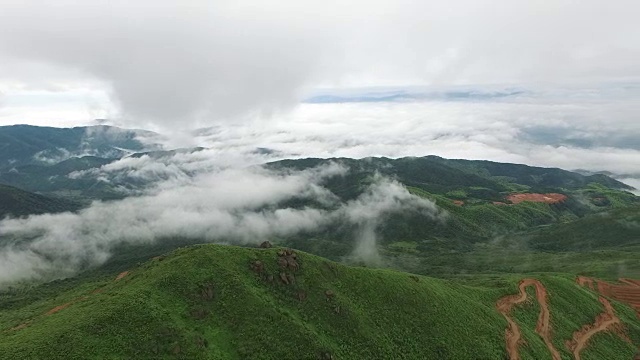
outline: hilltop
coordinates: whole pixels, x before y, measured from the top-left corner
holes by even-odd
[[[500,359],[508,357],[505,333],[508,323],[496,306],[499,300],[518,291],[519,275],[476,279],[470,282],[448,281],[394,271],[345,266],[309,254],[278,248],[254,249],[217,245],[200,245],[181,249],[110,276],[86,274],[80,278],[50,283],[19,294],[0,297],[0,353],[13,359],[117,357],[128,358],[301,359],[361,359],[384,358],[461,359]],[[603,309],[596,293],[578,285],[573,277],[560,275],[539,275],[538,279],[545,288],[553,335],[550,340],[559,353],[568,358],[572,350],[565,343],[585,325],[592,324]],[[581,351],[585,358],[629,359],[640,341],[640,322],[632,309],[611,299],[612,309],[622,325],[598,335]],[[528,302],[509,310],[525,341],[518,349],[523,358],[549,358],[549,348],[535,332],[540,304]]]

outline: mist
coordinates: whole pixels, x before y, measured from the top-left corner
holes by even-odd
[[[96,202],[77,213],[47,214],[0,221],[0,236],[3,240],[0,250],[0,286],[27,280],[49,280],[71,276],[82,270],[98,266],[109,260],[117,246],[149,244],[170,238],[241,245],[256,245],[264,241],[285,237],[302,232],[319,231],[343,218],[365,232],[355,236],[355,254],[363,260],[373,261],[377,253],[375,227],[385,215],[395,211],[419,211],[435,218],[442,215],[434,204],[411,194],[398,183],[384,178],[378,178],[354,201],[343,203],[323,185],[324,180],[337,176],[343,176],[350,170],[337,162],[326,165],[302,171],[268,170],[262,167],[232,167],[201,172],[190,177],[177,177],[155,181],[144,194],[110,202]],[[293,199],[306,199],[325,205],[319,208],[306,207],[296,208],[279,206],[284,202]],[[140,168],[150,165],[146,163],[139,163]]]
[[[353,257],[369,262],[377,262],[377,228],[386,216],[405,207],[441,217],[431,203],[414,197],[392,181],[378,179],[359,199],[342,205],[322,184],[325,179],[349,171],[338,165],[301,172],[279,173],[249,166],[285,158],[317,157],[420,156],[431,154],[452,158],[481,159],[631,175],[624,180],[636,184],[639,130],[637,124],[640,65],[640,29],[637,24],[638,2],[593,0],[517,3],[505,0],[401,1],[283,1],[277,3],[245,1],[92,1],[45,2],[32,0],[11,0],[0,3],[0,82],[2,123],[35,122],[41,125],[111,124],[157,131],[167,136],[166,148],[202,146],[208,149],[171,154],[127,157],[102,167],[68,174],[72,179],[85,177],[114,184],[129,183],[132,187],[116,187],[129,198],[116,202],[96,203],[76,214],[45,215],[0,221],[0,237],[25,240],[6,243],[1,253],[3,281],[73,274],[87,262],[95,266],[109,259],[114,247],[122,243],[149,243],[171,235],[249,245],[268,238],[321,229],[340,215],[355,225]],[[443,97],[404,101],[312,103],[312,94],[360,88],[365,95],[371,86],[442,89],[458,92],[463,84],[470,97],[451,101]],[[278,208],[278,203],[297,198],[312,199],[326,208]],[[474,94],[497,90],[510,96],[473,98]]]
[[[433,220],[442,221],[446,219],[447,214],[430,201],[411,194],[398,182],[377,176],[371,186],[358,198],[348,203],[344,208],[345,216],[348,221],[356,225],[355,238],[355,248],[350,258],[367,264],[378,265],[382,264],[382,259],[378,250],[378,236],[377,227],[390,215],[397,213],[413,214],[418,213]]]

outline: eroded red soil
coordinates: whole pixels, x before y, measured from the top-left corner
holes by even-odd
[[[54,314],[65,309],[78,302],[83,301],[89,298],[89,296],[82,296],[64,304],[54,307],[42,315],[49,316]],[[33,320],[33,318],[23,323],[14,327],[3,331],[17,331],[25,328],[30,325]],[[120,280],[126,276],[131,272],[125,271],[117,275],[113,282]],[[103,286],[92,291],[90,294],[91,295],[97,294],[103,292],[106,286]]]
[[[597,291],[601,294],[627,304],[634,309],[640,318],[640,285],[638,280],[626,279],[618,279],[622,284],[611,284],[607,282],[599,280],[594,280],[597,284]]]
[[[629,285],[632,286],[640,287],[640,280],[629,279],[625,278],[620,278],[619,281]]]
[[[520,203],[524,201],[539,202],[550,204],[559,203],[563,202],[567,199],[567,195],[556,193],[538,194],[540,193],[518,193],[510,195],[506,198],[514,204]]]
[[[594,284],[594,279],[587,277],[582,276],[578,276],[576,280],[579,285],[581,286],[590,288],[590,289],[595,291],[596,290]]]
[[[125,271],[118,274],[118,275],[115,279],[114,281],[116,281],[120,280],[129,274],[129,271]]]
[[[49,310],[46,314],[47,315],[51,315],[69,307],[70,306],[75,302],[73,301],[55,307]]]
[[[541,308],[536,327],[536,332],[542,337],[550,352],[553,360],[560,360],[561,358],[559,353],[551,341],[550,313],[548,308],[546,288],[537,279],[522,279],[519,285],[519,294],[506,296],[498,300],[496,306],[499,312],[503,314],[509,325],[505,332],[505,338],[508,355],[511,360],[519,360],[520,358],[518,347],[523,342],[521,333],[519,327],[511,317],[510,313],[513,307],[526,301],[528,296],[526,290],[528,286],[535,286],[536,298]]]

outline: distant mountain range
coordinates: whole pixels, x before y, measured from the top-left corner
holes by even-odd
[[[27,165],[52,165],[71,158],[86,156],[92,156],[110,159],[116,159],[134,152],[159,149],[159,145],[151,143],[145,144],[139,139],[146,138],[152,138],[157,135],[152,132],[140,130],[126,130],[109,126],[96,126],[65,128],[41,127],[26,125],[14,125],[12,126],[0,126],[0,171]]]
[[[331,202],[297,195],[250,210],[254,216],[270,210],[285,212],[308,208],[322,214],[376,195],[391,203],[404,201],[390,194],[373,194],[371,189],[383,179],[431,210],[407,206],[363,220],[334,217],[320,227],[287,235],[267,235],[245,240],[255,248],[200,244],[211,239],[185,234],[131,242],[141,235],[107,218],[116,211],[111,206],[138,199],[153,182],[135,172],[147,166],[152,177],[164,179],[161,169],[175,171],[189,180],[210,169],[178,168],[181,160],[206,156],[205,148],[163,149],[152,141],[155,133],[102,126],[65,129],[25,126],[0,127],[0,218],[64,212],[68,214],[0,221],[0,270],[19,269],[23,260],[37,264],[35,280],[4,283],[0,290],[0,359],[124,358],[229,359],[487,359],[548,358],[631,359],[640,345],[640,198],[629,192],[631,187],[605,174],[484,161],[446,159],[442,157],[293,159],[264,163],[258,171],[278,176],[334,166],[346,170],[313,183]],[[46,224],[73,217],[82,231],[68,235],[64,223],[54,235],[74,242],[50,241],[31,248]],[[65,264],[73,259],[81,273],[55,274],[41,263]],[[363,238],[374,239],[366,245],[378,254],[374,262],[354,255]],[[96,264],[84,251],[104,246],[106,259]],[[3,232],[7,223],[18,229],[32,219],[38,224],[25,232]],[[103,226],[96,235],[81,215],[88,213]],[[111,245],[104,244],[105,234],[116,227],[117,238]],[[60,251],[64,244],[89,245],[73,252]],[[356,209],[367,216],[373,201]],[[185,218],[171,219],[180,228]],[[145,205],[154,209],[153,196]],[[111,211],[91,213],[96,207]]]
[[[154,159],[167,159],[178,154],[189,154],[206,149],[200,148],[165,150],[153,140],[159,135],[141,130],[128,130],[107,126],[78,127],[65,129],[22,125],[0,127],[0,182],[29,191],[57,197],[67,197],[75,201],[86,202],[97,199],[106,200],[127,197],[130,191],[143,189],[146,185],[145,179],[130,179],[116,172],[98,178],[96,170],[124,157],[138,158],[146,155]],[[487,161],[451,160],[433,156],[397,159],[373,158],[359,160],[349,159],[312,159],[286,160],[266,165],[272,168],[285,167],[304,169],[328,162],[340,162],[352,169],[345,182],[352,182],[351,187],[376,172],[400,180],[403,184],[436,194],[445,194],[460,191],[469,193],[470,198],[486,201],[502,201],[506,192],[520,190],[535,192],[545,192],[569,190],[573,191],[591,184],[598,184],[611,189],[630,190],[629,186],[601,173],[579,173],[558,169],[536,167]]]
[[[494,99],[504,98],[526,94],[526,91],[520,90],[495,91],[493,92],[466,90],[434,92],[423,92],[399,90],[397,91],[383,91],[355,94],[324,94],[312,96],[304,100],[305,103],[348,103],[371,102],[417,101],[433,100],[446,101],[482,101]]]

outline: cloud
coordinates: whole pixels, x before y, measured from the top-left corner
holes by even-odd
[[[112,184],[127,195],[144,194],[153,191],[158,192],[176,186],[183,186],[193,183],[196,176],[233,168],[264,164],[270,160],[279,160],[279,156],[268,153],[255,152],[252,147],[239,150],[233,147],[218,147],[209,149],[201,148],[190,148],[167,151],[158,151],[125,157],[99,167],[85,170],[74,171],[66,175],[69,179],[94,179]]]
[[[143,175],[187,176],[200,168],[207,169],[220,168],[243,164],[251,165],[287,158],[312,157],[343,157],[360,158],[372,156],[394,157],[436,155],[451,158],[477,159],[528,164],[538,166],[595,171],[608,171],[626,178],[639,178],[637,164],[640,152],[634,139],[640,138],[637,118],[640,90],[637,84],[621,83],[608,85],[544,86],[524,88],[523,92],[512,96],[486,99],[469,99],[446,101],[441,99],[406,101],[300,104],[290,112],[264,121],[258,118],[255,122],[230,124],[205,128],[176,137],[171,134],[174,142],[166,147],[179,145],[207,147],[203,151],[181,154],[180,158],[171,156],[152,163],[155,168],[138,167],[128,174],[125,170],[127,162],[144,162],[144,159],[126,159],[99,169],[106,177]],[[440,87],[438,91],[488,93],[502,92],[509,88],[499,86],[483,87]],[[371,96],[387,90],[365,89],[334,91],[339,94],[347,92],[355,97]],[[434,90],[412,88],[413,93]],[[117,175],[116,169],[122,166],[122,175]]]
[[[405,209],[435,214],[439,212],[432,203],[410,194],[398,183],[379,178],[359,199],[340,205],[338,198],[323,186],[324,179],[343,175],[349,170],[336,162],[302,171],[270,171],[259,167],[216,170],[198,174],[187,180],[162,182],[149,190],[147,194],[111,202],[97,202],[77,213],[47,214],[0,221],[0,233],[3,241],[0,250],[0,285],[31,279],[47,280],[69,276],[85,268],[101,264],[109,259],[115,247],[122,244],[147,244],[170,238],[189,239],[204,242],[219,242],[239,244],[257,244],[267,239],[289,236],[300,232],[319,231],[324,227],[343,219],[365,230],[369,240],[359,235],[356,253],[363,251],[364,246],[375,247],[375,226],[385,214]],[[294,199],[307,199],[325,205],[318,208],[281,206],[284,202]]]
[[[634,16],[640,5],[634,1],[607,2],[600,0],[513,3],[507,0],[486,0],[420,1],[416,0],[304,1],[259,2],[246,0],[236,1],[131,1],[68,0],[53,3],[33,0],[8,0],[0,4],[0,57],[3,62],[0,83],[13,84],[21,88],[58,90],[89,87],[107,92],[121,111],[121,119],[128,124],[169,128],[202,126],[230,119],[237,120],[256,113],[269,114],[293,106],[304,89],[321,85],[458,84],[600,81],[640,79],[640,29]]]
[[[451,158],[480,159],[568,169],[583,169],[595,171],[609,171],[620,174],[637,174],[637,160],[640,156],[640,149],[624,139],[640,138],[637,116],[640,93],[637,87],[619,84],[594,87],[545,87],[533,88],[517,96],[492,100],[381,102],[301,104],[290,113],[265,122],[229,125],[211,132],[203,132],[190,140],[198,145],[218,149],[231,149],[238,154],[251,152],[257,147],[266,147],[274,151],[274,157],[344,157],[359,158],[371,156],[393,157],[435,155]]]
[[[335,32],[318,31],[331,25],[326,16],[314,16],[313,22],[287,16],[286,10],[274,5],[267,7],[245,1],[191,2],[187,5],[179,1],[103,2],[66,1],[64,5],[28,1],[24,2],[3,2],[0,13],[0,29],[14,33],[1,39],[0,56],[17,61],[52,64],[56,68],[47,70],[53,75],[73,69],[85,74],[79,77],[102,81],[102,87],[112,94],[124,117],[140,124],[151,122],[168,128],[180,123],[188,125],[201,118],[237,116],[253,111],[271,111],[294,102],[299,89],[315,76],[333,43]],[[305,13],[314,11],[292,3],[293,10]]]
[[[435,220],[443,221],[446,217],[446,213],[441,210],[431,201],[412,195],[400,183],[377,176],[372,184],[360,197],[347,203],[341,210],[348,221],[356,225],[356,244],[352,254],[353,259],[370,264],[381,264],[382,260],[378,252],[377,245],[378,241],[377,228],[387,216],[401,212],[405,214],[418,213]]]
[[[631,190],[632,193],[638,196],[640,196],[640,174],[637,174],[636,177],[624,177],[616,179],[627,184],[635,188],[635,190]]]

